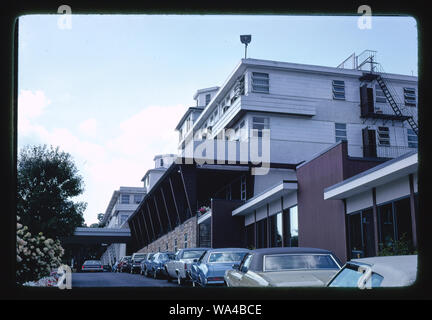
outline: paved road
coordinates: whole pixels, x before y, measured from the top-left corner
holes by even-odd
[[[95,273],[87,272],[89,273],[72,273],[72,287],[160,287],[177,286],[177,284],[168,282],[166,279],[158,279],[148,278],[139,274],[105,272]]]

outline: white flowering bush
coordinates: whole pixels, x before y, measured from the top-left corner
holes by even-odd
[[[17,278],[17,282],[22,284],[31,281],[37,280],[50,275],[52,270],[59,267],[62,264],[61,259],[64,253],[64,249],[60,246],[60,241],[47,238],[40,232],[37,236],[32,236],[27,227],[22,225],[18,222],[17,225],[17,244],[16,248],[17,252],[17,270],[16,274]],[[17,216],[17,222],[20,219]]]

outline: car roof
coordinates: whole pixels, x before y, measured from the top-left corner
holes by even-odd
[[[244,248],[215,248],[207,251],[208,253],[217,252],[248,252],[251,250]]]
[[[255,271],[262,272],[263,268],[263,258],[265,255],[288,254],[331,254],[336,260],[341,267],[342,265],[335,255],[330,251],[325,249],[305,247],[278,247],[276,248],[264,248],[256,249],[252,250],[253,256],[249,269]]]
[[[377,273],[384,277],[384,279],[381,285],[384,286],[392,286],[390,285],[399,286],[408,285],[414,282],[416,278],[418,257],[417,255],[401,255],[399,256],[384,256],[356,259],[346,262],[349,264],[366,265],[371,267],[372,271]]]

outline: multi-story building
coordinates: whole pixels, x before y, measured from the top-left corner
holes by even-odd
[[[376,62],[374,52],[367,51],[353,58],[353,67],[349,70],[344,63],[337,67],[328,67],[243,58],[221,87],[199,90],[194,97],[198,105],[188,109],[176,128],[179,132],[179,162],[172,165],[163,175],[129,220],[137,227],[147,231],[133,233],[138,249],[153,250],[160,247],[175,248],[180,233],[171,242],[170,235],[185,224],[197,225],[192,243],[199,246],[246,245],[257,247],[298,245],[301,231],[298,202],[300,186],[297,177],[297,169],[303,163],[314,158],[340,141],[346,145],[346,156],[352,159],[363,158],[368,164],[358,166],[364,170],[392,158],[417,150],[417,77],[385,73]],[[258,155],[268,154],[269,169],[263,174],[252,174],[257,165],[250,155],[253,141],[258,141]],[[281,226],[285,234],[277,233]],[[287,212],[284,218],[280,212]],[[242,158],[246,149],[247,157]],[[360,171],[352,170],[352,175]],[[226,151],[219,153],[220,148]]]
[[[139,187],[120,187],[119,190],[115,190],[113,193],[103,218],[102,223],[106,228],[113,228],[120,229],[129,228],[127,221],[130,215],[134,212],[146,193],[146,189]],[[101,259],[104,264],[112,264],[120,259],[121,257],[126,255],[126,243],[113,243],[107,247],[107,249],[102,255]]]

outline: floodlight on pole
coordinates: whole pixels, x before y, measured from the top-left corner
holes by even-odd
[[[251,41],[251,35],[240,35],[240,39],[241,43],[245,44],[245,60],[247,57],[247,47],[248,45]]]

